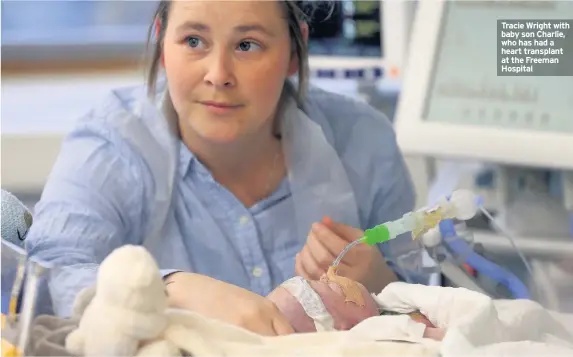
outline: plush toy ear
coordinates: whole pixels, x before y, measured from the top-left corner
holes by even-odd
[[[159,285],[163,286],[160,272],[157,264],[151,254],[143,246],[129,245],[125,245],[118,248],[108,255],[108,256],[101,264],[98,271],[98,288],[105,289],[116,289],[120,288],[135,289],[147,288],[156,280]]]
[[[161,282],[161,275],[159,271],[159,268],[151,255],[145,248],[139,246],[137,247],[132,247],[128,253],[127,251],[121,262],[117,262],[123,265],[123,269],[127,269],[131,272],[129,281],[124,282],[126,286],[136,289],[141,288],[145,288],[151,285],[156,280]]]
[[[145,267],[141,264],[137,264],[133,266],[134,272],[131,279],[125,282],[126,286],[133,289],[137,289],[149,287],[155,279],[161,279],[161,277],[158,270],[157,273],[151,271],[150,267]]]

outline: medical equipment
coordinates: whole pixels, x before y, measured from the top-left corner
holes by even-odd
[[[396,121],[396,130],[399,143],[406,153],[445,158],[478,159],[500,163],[544,168],[573,169],[573,155],[562,155],[573,152],[573,123],[570,119],[572,114],[573,84],[568,76],[497,76],[497,21],[504,19],[537,19],[544,20],[573,18],[573,3],[558,1],[516,2],[510,6],[503,2],[451,2],[439,0],[419,3],[410,45],[415,51],[411,50]]]
[[[335,260],[332,265],[334,267],[338,266],[343,257],[351,248],[360,243],[365,243],[369,245],[373,245],[386,242],[395,238],[400,235],[408,232],[412,232],[412,238],[416,239],[435,227],[443,220],[455,218],[461,220],[466,220],[471,218],[475,215],[482,203],[481,199],[471,192],[466,190],[458,190],[453,193],[449,199],[444,198],[436,206],[429,209],[423,209],[407,213],[401,218],[397,220],[381,224],[366,230],[363,237],[347,245]]]
[[[309,62],[312,77],[330,79],[342,79],[369,80],[382,78],[392,80],[401,78],[406,55],[408,40],[415,10],[416,2],[412,1],[399,2],[377,1],[341,1],[335,3],[335,11],[327,22],[319,16],[315,18],[309,40],[310,57]]]
[[[482,275],[512,291],[511,297],[530,296],[551,309],[573,311],[570,296],[573,291],[572,270],[567,264],[573,256],[573,227],[569,227],[573,219],[573,156],[567,154],[573,151],[573,108],[570,103],[573,96],[573,82],[565,76],[497,76],[498,56],[497,21],[527,19],[545,21],[573,18],[573,3],[556,1],[452,2],[439,0],[419,3],[411,39],[408,65],[395,121],[398,142],[405,155],[426,158],[428,182],[433,182],[430,192],[433,197],[462,187],[470,189],[484,196],[488,209],[496,217],[493,221],[482,212],[458,232],[454,221],[442,221],[439,230],[431,232],[447,256],[437,263],[443,276],[478,288],[484,285],[468,273],[463,265],[471,266],[473,274]],[[461,258],[457,251],[464,243],[465,252],[470,245],[470,253]],[[481,168],[462,169],[463,159]],[[508,232],[516,239],[508,241],[499,238]],[[526,255],[527,265],[520,256],[513,262],[516,253]]]
[[[23,289],[27,261],[25,251],[21,248],[9,242],[2,240],[1,261],[2,265],[1,274],[2,304],[2,357],[22,356],[22,351],[19,347],[18,342],[19,337],[22,326],[17,314],[21,303],[21,293]]]
[[[322,22],[319,17],[313,22],[309,45],[310,56],[309,61],[310,84],[332,92],[348,96],[368,103],[388,116],[391,121],[394,115],[402,78],[404,73],[408,42],[417,2],[413,1],[364,1],[336,1],[336,7],[341,9],[342,16],[336,16],[338,25],[337,31],[322,31]],[[322,36],[314,40],[312,34],[316,31]]]
[[[489,292],[479,284],[476,280],[457,266],[467,264],[475,268],[477,272],[488,276],[496,283],[495,288],[503,287],[510,292],[512,298],[529,299],[533,296],[530,290],[519,278],[509,271],[500,267],[474,251],[472,239],[459,239],[460,231],[455,228],[454,221],[465,221],[474,217],[478,211],[485,215],[493,225],[497,225],[494,218],[483,206],[483,200],[470,191],[466,190],[457,190],[451,196],[443,198],[436,206],[429,209],[423,209],[405,214],[401,219],[379,225],[373,228],[366,230],[363,237],[347,245],[332,264],[328,272],[334,274],[337,267],[347,252],[355,246],[361,243],[372,245],[386,242],[408,232],[412,232],[412,239],[419,239],[422,235],[422,241],[430,256],[440,263],[443,270],[450,275],[453,282],[457,285],[482,293],[497,296],[497,292]],[[525,256],[515,244],[515,239],[511,233],[498,226],[499,230],[515,249],[529,277],[533,276],[533,271]]]
[[[472,246],[473,242],[469,239],[458,239],[459,233],[452,220],[447,220],[440,223],[440,228],[429,237],[424,242],[431,256],[441,264],[442,269],[445,269],[450,274],[449,278],[455,282],[457,286],[460,286],[495,297],[502,298],[507,296],[498,296],[500,287],[508,291],[511,297],[517,299],[531,299],[532,295],[529,288],[514,274],[510,271],[499,266],[476,252]],[[459,264],[466,264],[472,267],[478,273],[486,276],[494,282],[493,291],[489,292],[464,270],[457,269],[450,263],[455,260]],[[516,249],[527,271],[531,277],[532,271],[531,266],[518,248]],[[508,237],[510,241],[514,245],[514,238]],[[449,262],[445,260],[449,258]]]
[[[2,239],[1,258],[1,289],[2,303],[1,307],[2,317],[2,357],[25,356],[30,340],[30,329],[33,319],[40,313],[45,313],[51,311],[47,288],[47,279],[51,271],[50,265],[44,262],[28,258],[25,251],[21,248]]]

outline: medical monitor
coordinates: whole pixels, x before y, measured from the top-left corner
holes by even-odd
[[[345,0],[341,1],[318,1],[312,2],[313,7],[309,36],[310,69],[312,77],[337,79],[342,78],[358,80],[362,79],[399,78],[402,74],[402,68],[414,11],[417,1],[410,0],[400,1]]]
[[[449,158],[469,159],[521,166],[573,169],[573,71],[573,67],[567,76],[518,76],[498,75],[498,20],[573,20],[573,1],[445,1],[427,0],[419,3],[410,43],[408,65],[395,122],[399,145],[405,154]],[[566,39],[560,42],[565,52],[558,60],[573,66],[573,29],[565,30]]]

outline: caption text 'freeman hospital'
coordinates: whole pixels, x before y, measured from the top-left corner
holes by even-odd
[[[573,76],[573,20],[513,20],[497,20],[497,44],[498,48],[497,55],[497,76]]]

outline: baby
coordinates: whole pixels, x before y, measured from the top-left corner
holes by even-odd
[[[382,315],[392,315],[397,313],[386,311],[380,311],[376,302],[363,285],[350,279],[337,275],[335,268],[331,268],[319,281],[308,281],[300,277],[295,277],[286,281],[270,293],[268,297],[277,307],[289,321],[296,332],[301,333],[337,330],[349,330],[362,321],[371,317]],[[445,333],[444,329],[436,328],[425,316],[418,312],[407,314],[415,321],[426,325],[424,337],[438,340],[442,340]]]

